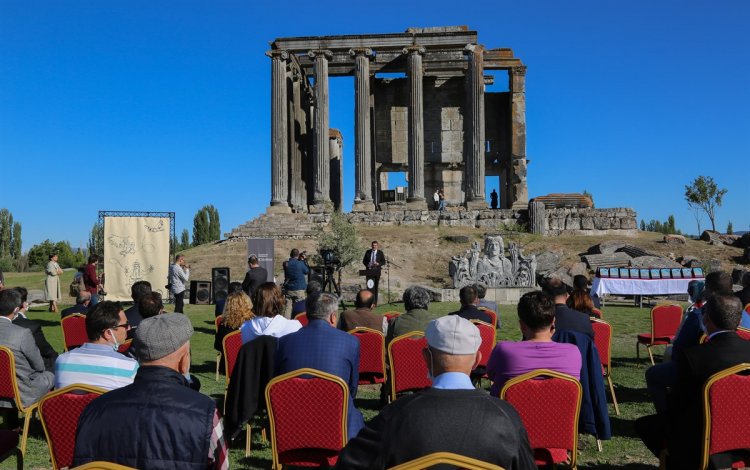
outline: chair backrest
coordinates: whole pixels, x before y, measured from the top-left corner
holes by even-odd
[[[54,469],[70,467],[73,459],[78,420],[84,408],[92,401],[107,391],[100,388],[82,384],[73,384],[61,389],[53,391],[45,395],[39,402],[39,410],[40,418],[45,434],[51,457],[52,465]]]
[[[472,320],[472,323],[480,330],[481,342],[479,350],[483,354],[477,367],[486,367],[490,356],[496,344],[496,330],[494,326],[479,320]]]
[[[340,451],[346,444],[348,436],[347,429],[347,420],[349,393],[347,384],[339,377],[309,368],[303,368],[281,375],[271,380],[266,387],[265,393],[271,432],[273,468],[280,468],[280,464],[299,464],[303,462],[334,464]],[[303,396],[305,404],[301,406],[299,401]]]
[[[659,338],[674,336],[678,330],[682,317],[682,307],[676,304],[664,304],[655,306],[651,311],[652,340]]]
[[[308,317],[306,311],[295,316],[296,317],[293,318],[301,323],[303,327],[308,325]]]
[[[750,329],[742,327],[738,327],[736,331],[739,336],[746,340],[750,340]]]
[[[72,469],[70,470],[138,470],[136,469],[115,463],[100,461],[93,461],[95,462],[90,462]]]
[[[22,411],[24,409],[20,399],[20,393],[18,389],[15,367],[15,361],[13,353],[9,348],[0,345],[0,399],[3,399],[15,402],[17,408]]]
[[[361,378],[363,374],[370,375],[377,375],[384,378],[386,373],[385,358],[385,338],[382,332],[370,328],[362,327],[358,327],[348,331],[360,341],[360,356],[359,373]]]
[[[431,382],[427,376],[428,370],[422,355],[422,350],[427,347],[427,342],[423,332],[413,331],[392,339],[388,346],[389,375],[391,386],[391,398],[395,400],[396,396],[399,392],[416,390],[431,387]]]
[[[420,470],[432,467],[436,465],[445,464],[452,465],[465,470],[504,470],[503,468],[494,464],[468,457],[448,452],[436,452],[392,467],[388,470]]]
[[[231,379],[231,375],[233,371],[238,355],[239,351],[242,346],[242,340],[241,331],[237,330],[230,333],[225,336],[222,341],[223,347],[223,355],[225,363],[225,371],[227,380]]]
[[[86,316],[81,314],[76,313],[64,317],[61,321],[61,325],[63,333],[64,345],[64,349],[67,351],[75,347],[80,346],[88,341],[85,323]]]
[[[223,321],[224,318],[223,315],[220,315],[216,317],[214,323],[215,327],[215,331],[218,332],[219,327]]]
[[[570,467],[576,469],[578,434],[578,422],[582,397],[582,389],[578,380],[571,376],[546,369],[539,369],[508,380],[500,392],[500,398],[509,402],[518,412],[527,431],[532,449],[566,449],[570,451]]]
[[[594,332],[594,341],[599,355],[600,361],[607,375],[610,373],[611,367],[611,356],[612,332],[612,328],[610,324],[602,320],[596,319],[591,319],[591,325]]]
[[[593,316],[599,319],[603,318],[602,317],[602,312],[600,309],[596,308],[592,308],[592,312]]]
[[[492,326],[496,328],[498,324],[497,319],[498,315],[497,312],[485,307],[478,307],[478,309],[488,314],[492,319]]]
[[[403,313],[396,311],[389,311],[387,312],[386,312],[382,315],[388,320],[386,321],[390,322],[395,318],[401,315]]]
[[[130,347],[132,343],[132,339],[128,339],[122,343],[118,346],[118,352],[122,354],[125,354]]]
[[[750,390],[750,363],[744,363],[721,371],[711,376],[704,385],[703,390],[704,423],[703,434],[702,464],[701,469],[707,469],[709,456],[718,453],[733,450],[750,448],[750,432],[748,432],[748,423],[750,423],[750,407],[747,402]]]

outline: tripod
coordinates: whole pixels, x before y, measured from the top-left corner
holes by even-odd
[[[340,284],[340,280],[337,282],[335,278],[335,272],[338,271],[339,273],[339,279],[340,277],[340,269],[336,269],[333,265],[326,263],[323,270],[323,280],[322,289],[324,292],[333,293],[340,297],[341,295]]]

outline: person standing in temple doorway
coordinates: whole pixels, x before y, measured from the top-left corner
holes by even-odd
[[[494,187],[490,195],[491,203],[491,208],[495,211],[498,207],[498,195]]]
[[[444,189],[443,188],[439,188],[438,193],[439,198],[439,202],[438,211],[442,211],[446,209],[446,205]]]
[[[433,200],[435,204],[435,210],[439,210],[440,208],[440,203],[439,188],[437,188],[434,193],[433,196]]]

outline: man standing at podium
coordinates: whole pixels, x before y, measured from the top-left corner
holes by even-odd
[[[367,250],[363,259],[363,263],[367,271],[366,276],[367,287],[373,294],[374,300],[374,304],[378,305],[378,286],[381,273],[381,267],[385,265],[386,261],[384,253],[379,248],[378,241],[373,241],[371,245],[371,249]]]

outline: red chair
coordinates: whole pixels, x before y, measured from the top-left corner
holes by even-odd
[[[243,344],[242,341],[241,331],[237,330],[226,335],[223,339],[222,343],[224,360],[226,377],[227,377],[227,387],[233,371],[239,351]]]
[[[347,429],[347,418],[349,394],[347,384],[339,377],[309,368],[303,368],[276,377],[268,383],[265,392],[271,431],[272,461],[272,468],[280,470],[284,465],[331,467],[335,465],[340,451],[346,444],[348,438]],[[300,404],[300,397],[304,397],[305,404]]]
[[[431,386],[431,380],[427,377],[428,371],[427,366],[422,355],[422,350],[427,347],[427,342],[423,332],[413,331],[392,339],[388,346],[388,351],[390,394],[391,401],[396,400],[398,393],[418,390]]]
[[[601,319],[602,317],[602,312],[600,309],[594,308],[592,310],[592,316],[598,319]]]
[[[750,340],[750,329],[742,327],[738,327],[736,331],[739,336],[746,340]]]
[[[132,339],[128,339],[122,343],[118,346],[118,352],[122,354],[126,353],[130,347],[132,343]]]
[[[19,411],[24,417],[24,422],[20,445],[20,451],[22,455],[25,453],[29,427],[31,418],[39,403],[34,403],[28,406],[24,406],[20,398],[16,376],[15,359],[12,351],[8,347],[0,346],[0,398],[8,401],[14,404],[16,408],[9,412]]]
[[[66,351],[80,346],[88,341],[88,336],[86,330],[85,322],[86,316],[81,314],[72,314],[61,319],[61,325],[63,333],[64,345],[65,352]]]
[[[747,426],[750,421],[750,407],[747,402],[750,392],[750,364],[745,363],[721,371],[711,376],[706,382],[703,388],[703,401],[704,417],[702,459],[701,470],[707,469],[710,455],[723,452],[737,450],[743,450],[747,452],[744,458],[737,462],[733,462],[732,468],[744,468],[750,466],[750,433]]]
[[[23,455],[18,447],[19,439],[18,433],[11,430],[0,430],[0,462],[4,461],[12,455],[16,455],[16,460],[17,470],[23,470]]]
[[[385,382],[386,371],[385,358],[385,338],[382,332],[370,328],[362,327],[357,327],[348,332],[359,339],[360,345],[359,385],[373,384],[381,384]]]
[[[481,342],[479,350],[482,356],[476,368],[472,373],[472,378],[487,378],[486,371],[487,363],[496,344],[496,329],[488,323],[483,322],[479,320],[470,320],[480,331]]]
[[[679,305],[673,304],[658,305],[651,310],[651,333],[643,333],[637,335],[637,359],[640,359],[639,352],[639,347],[642,343],[646,346],[653,366],[655,363],[651,349],[655,345],[666,345],[671,344],[674,339],[682,318],[682,309]]]
[[[612,377],[611,356],[612,328],[610,324],[602,320],[596,319],[591,319],[591,323],[594,333],[594,342],[598,351],[604,377],[607,379],[616,413],[619,417],[619,408],[614,391]]]
[[[388,324],[390,325],[393,321],[396,318],[401,315],[401,313],[396,311],[390,311],[383,314],[383,315],[386,319]]]
[[[308,318],[306,312],[298,314],[293,318],[301,323],[303,327],[308,325]]]
[[[72,466],[78,420],[85,407],[92,401],[107,391],[100,388],[82,384],[73,384],[61,389],[50,392],[39,401],[39,415],[45,434],[51,458],[52,466],[55,470]]]
[[[485,307],[478,307],[478,310],[480,310],[488,314],[492,319],[492,324],[494,328],[497,328],[498,323],[497,320],[498,316],[497,312],[496,312]]]
[[[434,467],[443,464],[447,464],[453,467],[468,470],[504,470],[503,468],[494,464],[482,461],[472,458],[447,452],[436,452],[392,467],[388,470],[420,470]]]
[[[217,352],[216,361],[216,367],[215,380],[219,382],[220,368],[220,363],[222,359],[222,354],[219,352]],[[216,317],[214,322],[215,326],[215,334],[217,334],[220,325],[223,320],[223,315],[221,315]]]
[[[114,463],[102,461],[93,461],[74,468],[70,470],[137,470],[137,469]]]
[[[577,468],[578,423],[582,396],[582,389],[578,380],[570,376],[546,369],[539,369],[508,380],[500,392],[500,398],[505,400],[517,410],[527,431],[537,465],[552,465],[569,461],[572,469]]]

